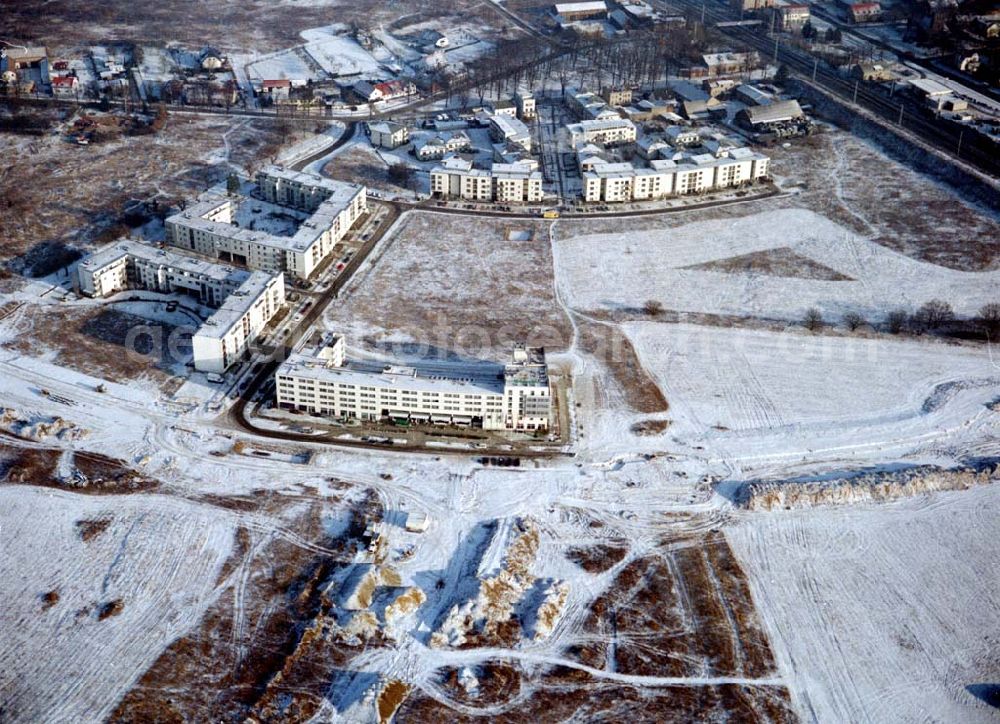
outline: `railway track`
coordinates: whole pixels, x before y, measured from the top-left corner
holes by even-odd
[[[949,122],[927,116],[920,105],[873,87],[846,79],[817,58],[803,51],[776,43],[773,38],[742,25],[717,28],[723,33],[758,51],[764,57],[774,58],[805,80],[829,92],[850,105],[861,106],[894,126],[903,128],[946,153],[993,176],[1000,176],[1000,152],[985,139],[972,132],[967,133]],[[706,20],[717,24],[733,20],[726,11],[689,0],[678,0],[680,4],[704,14]],[[664,0],[657,0],[656,5],[665,6]]]

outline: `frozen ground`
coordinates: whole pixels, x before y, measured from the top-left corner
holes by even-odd
[[[73,493],[33,488],[0,486],[0,544],[4,552],[0,560],[0,600],[5,622],[0,660],[0,695],[5,720],[15,721],[103,721],[140,672],[154,661],[165,644],[197,622],[213,599],[220,567],[230,552],[234,524],[225,512],[190,504],[177,498],[152,495],[82,497]],[[77,521],[108,521],[106,529],[87,540],[83,540]],[[121,613],[100,620],[101,607],[117,600],[122,603]],[[48,608],[43,605],[43,594],[56,591],[59,600]]]
[[[620,234],[578,235],[565,239],[558,231],[554,251],[557,275],[571,305],[582,310],[639,309],[649,299],[660,301],[666,309],[799,321],[807,308],[816,307],[830,319],[838,319],[846,311],[856,311],[877,322],[892,309],[903,307],[911,312],[930,299],[939,298],[950,302],[958,315],[972,315],[1000,286],[1000,271],[962,272],[922,262],[889,250],[807,209],[779,209],[741,217],[691,222],[675,228]],[[848,279],[830,282],[807,277],[814,266],[798,271],[786,268],[777,274],[737,269],[727,272],[695,268],[713,262],[722,262],[757,252],[787,249]]]
[[[353,39],[342,34],[347,30],[339,25],[302,31],[301,35],[306,42],[305,50],[330,76],[357,75],[374,78],[380,75],[379,62]]]
[[[997,710],[976,697],[970,688],[1000,681],[999,632],[1000,602],[995,572],[1000,546],[1000,523],[992,512],[1000,502],[1000,487],[993,485],[955,493],[941,493],[878,507],[769,514],[749,517],[727,530],[727,536],[748,571],[757,606],[765,621],[781,670],[785,672],[800,714],[808,721],[912,722],[917,721],[996,722]]]

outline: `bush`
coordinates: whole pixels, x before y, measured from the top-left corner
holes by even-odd
[[[663,312],[663,304],[657,300],[647,300],[643,307],[643,312],[649,316],[660,316]]]

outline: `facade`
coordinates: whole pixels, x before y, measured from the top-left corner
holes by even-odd
[[[425,423],[474,427],[490,430],[532,431],[550,428],[551,398],[544,349],[516,346],[510,361],[499,374],[496,370],[477,376],[465,367],[452,374],[446,369],[420,370],[416,368],[392,365],[378,368],[345,362],[343,337],[330,336],[316,349],[293,355],[277,369],[275,378],[276,403],[279,408],[336,418],[375,421],[388,419],[404,423]]]
[[[626,106],[632,103],[633,99],[633,92],[631,88],[625,87],[607,87],[602,90],[602,98],[609,106]]]
[[[634,142],[637,136],[635,124],[626,119],[619,118],[617,119],[582,121],[567,126],[570,136],[571,143],[574,147],[580,144],[587,144],[618,145]]]
[[[775,6],[775,0],[732,0],[732,7],[736,12],[745,13],[749,13]]]
[[[513,99],[507,98],[503,98],[492,103],[490,107],[494,116],[505,116],[513,118],[518,117],[517,105]]]
[[[526,125],[515,117],[493,115],[490,119],[490,136],[496,142],[503,142],[520,148],[527,152],[531,151],[532,143],[530,131]]]
[[[238,227],[233,224],[236,200],[213,192],[206,195],[197,203],[165,220],[167,240],[171,245],[231,263],[241,264],[253,270],[285,273],[304,279],[309,278],[333,250],[335,246],[367,211],[367,193],[365,187],[276,167],[268,167],[258,173],[256,180],[263,197],[268,202],[310,213],[293,236],[280,236]]]
[[[78,282],[81,293],[91,297],[106,297],[127,289],[143,289],[165,293],[185,294],[216,310],[192,336],[195,369],[206,372],[222,373],[243,355],[285,303],[284,276],[280,273],[248,272],[160,249],[136,241],[122,240],[104,247],[82,261],[77,268]]]
[[[449,158],[440,166],[431,171],[431,192],[442,197],[451,197],[474,201],[518,203],[537,203],[543,199],[542,174],[531,163],[494,164],[491,170],[474,169],[470,161],[458,158]]]
[[[523,121],[533,120],[537,115],[536,100],[531,91],[520,91],[515,94],[514,98],[517,109],[517,116]]]
[[[702,56],[703,63],[706,69],[708,77],[715,77],[740,74],[756,67],[759,63],[759,58],[755,52],[725,52],[719,53],[706,54]]]
[[[863,62],[852,65],[851,72],[852,79],[870,82],[885,82],[895,80],[896,76],[891,69],[881,64]]]
[[[268,98],[275,102],[289,101],[292,84],[290,80],[284,79],[276,80],[263,80],[261,86],[261,94]]]
[[[591,166],[591,170],[583,173],[583,199],[588,202],[618,203],[649,200],[736,187],[766,179],[769,172],[769,158],[746,148],[738,148],[718,156],[710,154],[699,154],[682,158],[679,162],[674,160],[652,160],[648,168],[638,169],[627,163],[598,163]]]
[[[806,4],[789,4],[787,5],[776,5],[771,10],[771,17],[776,30],[783,32],[793,32],[800,31],[806,23],[810,21],[811,16],[810,7]]]
[[[389,121],[384,122],[370,123],[368,127],[371,142],[373,146],[389,149],[394,149],[409,142],[410,136],[409,128],[406,125]]]

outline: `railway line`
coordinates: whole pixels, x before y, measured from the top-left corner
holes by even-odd
[[[926,116],[922,106],[892,93],[844,78],[819,59],[797,49],[781,45],[779,41],[744,26],[719,27],[720,31],[756,50],[766,57],[774,58],[806,81],[832,94],[851,105],[861,106],[894,126],[903,128],[946,153],[994,176],[1000,176],[1000,154],[994,146],[974,133],[965,131],[948,122]],[[721,9],[689,0],[679,0],[679,4],[703,14],[705,19],[716,24],[732,20],[729,14]],[[657,0],[656,5],[665,6],[664,0]]]

